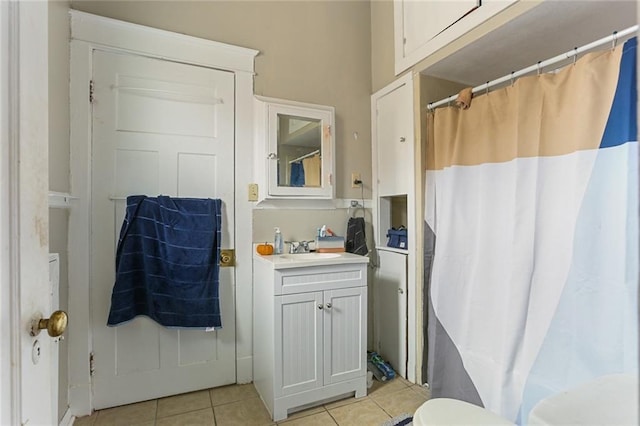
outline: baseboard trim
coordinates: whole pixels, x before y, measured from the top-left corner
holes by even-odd
[[[236,383],[241,384],[251,383],[253,380],[253,356],[249,356],[245,357],[236,359],[237,365]]]
[[[75,416],[73,416],[68,408],[67,409],[63,417],[59,422],[59,426],[72,426],[75,420]]]

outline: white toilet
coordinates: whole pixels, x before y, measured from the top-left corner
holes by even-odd
[[[638,406],[638,376],[626,374],[615,374],[603,376],[589,382],[541,400],[530,412],[527,423],[532,426],[544,426],[572,424],[577,425],[601,425],[605,424],[626,425],[639,425]],[[491,412],[470,403],[448,398],[437,398],[426,401],[414,414],[412,423],[416,426],[481,425],[513,425],[515,424]]]
[[[476,425],[497,426],[508,425],[512,426],[515,424],[489,411],[470,403],[448,398],[437,398],[426,401],[414,414],[413,419],[413,425],[420,426]]]

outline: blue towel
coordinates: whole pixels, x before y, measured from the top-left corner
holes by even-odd
[[[305,176],[303,163],[299,161],[297,162],[291,163],[290,178],[290,186],[295,187],[303,187],[305,184]]]
[[[107,325],[112,326],[126,322],[139,315],[144,315],[167,327],[222,328],[219,301],[219,267],[221,231],[221,200],[207,199],[172,198],[165,196],[154,198],[137,195],[128,197],[126,215],[120,234],[116,256],[116,281],[112,293],[111,308]]]

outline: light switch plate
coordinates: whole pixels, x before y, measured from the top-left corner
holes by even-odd
[[[248,201],[258,201],[258,184],[254,183],[252,183],[248,185]]]

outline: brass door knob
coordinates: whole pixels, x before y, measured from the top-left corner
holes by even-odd
[[[59,310],[51,314],[50,318],[46,319],[39,319],[32,327],[31,334],[35,336],[35,335],[39,334],[40,330],[46,329],[50,337],[57,337],[64,333],[68,322],[68,317],[66,312]]]

